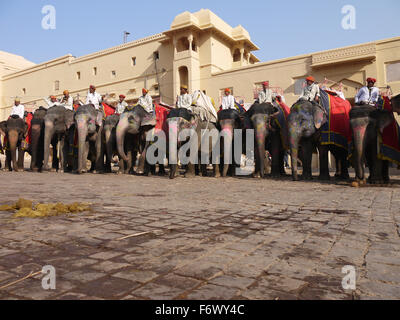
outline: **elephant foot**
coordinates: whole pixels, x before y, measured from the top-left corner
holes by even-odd
[[[252,176],[252,177],[257,179],[261,179],[261,175],[258,171],[257,173],[253,173]]]
[[[166,174],[165,170],[161,170],[158,172],[158,176],[165,176]]]
[[[312,181],[313,179],[314,178],[310,175],[303,175],[302,178],[302,180],[307,181]]]
[[[37,173],[39,172],[39,168],[35,168],[37,167],[33,168],[32,169],[31,168],[32,172]]]
[[[53,173],[57,172],[57,169],[56,168],[53,168],[49,171]]]
[[[186,177],[184,178],[195,178],[196,176],[196,174],[192,172],[186,172],[184,176]]]
[[[295,181],[299,181],[299,177],[297,176],[292,176],[292,180]]]
[[[388,177],[384,177],[383,180],[383,184],[387,184],[385,185],[390,184],[390,178]]]
[[[58,173],[64,173],[64,169],[60,169],[59,168]]]
[[[118,170],[116,174],[119,175],[121,175],[125,173],[121,170]]]
[[[281,178],[282,174],[281,176],[281,173],[271,173],[270,177],[274,179],[277,179]]]
[[[214,175],[215,178],[220,178],[221,177],[221,173],[220,172],[216,172]]]
[[[324,181],[330,181],[331,178],[330,175],[325,173],[326,174],[320,174],[318,179]]]

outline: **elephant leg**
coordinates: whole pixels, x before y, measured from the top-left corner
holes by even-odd
[[[321,180],[325,180],[329,181],[330,179],[329,166],[329,150],[328,146],[322,145],[321,144],[318,148],[319,154],[319,160],[320,172],[319,179]]]
[[[56,172],[58,168],[59,164],[58,153],[58,142],[56,138],[52,143],[53,149],[52,147],[53,152],[52,159],[52,167],[51,172]]]
[[[159,164],[159,168],[158,173],[159,176],[165,176],[166,174],[165,168],[164,164]]]
[[[303,180],[312,180],[312,158],[313,152],[312,143],[311,139],[304,139],[303,146],[303,157],[302,161],[303,171],[302,176]]]
[[[382,161],[382,174],[383,182],[384,184],[388,184],[390,183],[389,168],[389,161]]]
[[[5,166],[4,170],[7,171],[11,171],[11,153],[9,149],[7,147],[6,154]]]
[[[280,139],[280,134],[278,133],[274,133],[271,138],[271,153],[272,159],[271,172],[271,176],[276,178],[281,176],[283,167],[283,160],[282,145]]]

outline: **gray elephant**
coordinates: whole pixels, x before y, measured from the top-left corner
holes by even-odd
[[[254,176],[263,178],[265,174],[266,163],[266,150],[268,150],[272,156],[272,168],[271,175],[274,177],[278,177],[285,174],[284,167],[284,154],[285,150],[281,134],[286,137],[287,133],[286,131],[282,132],[281,131],[286,130],[286,122],[284,128],[282,128],[277,124],[276,119],[282,111],[276,106],[270,103],[266,103],[260,104],[256,103],[244,114],[244,129],[254,129],[255,139],[255,162],[256,166]]]
[[[221,132],[223,136],[223,143],[221,143],[221,155],[222,163],[220,167],[221,169],[221,176],[225,177],[229,174],[233,176],[235,174],[234,171],[235,166],[240,166],[240,163],[235,163],[234,150],[234,131],[237,129],[242,129],[243,124],[242,123],[239,112],[234,109],[225,109],[218,112],[218,128]],[[230,158],[232,159],[232,164],[226,163],[224,161],[225,155],[225,151],[230,154]]]
[[[314,150],[318,145],[320,136],[319,135],[321,126],[326,123],[327,119],[326,114],[322,108],[316,104],[303,100],[294,104],[291,109],[291,112],[288,118],[289,140],[292,162],[292,174],[293,180],[298,181],[298,168],[299,148],[303,149],[300,155],[302,161],[303,169],[303,179],[308,180],[312,179],[312,170],[311,166],[312,160],[312,155]]]
[[[389,183],[389,163],[378,158],[378,135],[394,120],[393,113],[387,110],[381,110],[371,105],[363,105],[361,106],[354,106],[350,112],[350,122],[353,134],[353,144],[354,148],[352,157],[354,166],[356,173],[356,180],[365,184],[365,175],[364,177],[365,168],[364,161],[369,168],[370,174],[368,182],[373,184],[378,183]]]
[[[0,135],[4,135],[6,137],[7,143],[5,146],[6,150],[6,157],[5,170],[11,171],[12,169],[17,172],[19,171],[23,171],[24,167],[24,157],[25,151],[21,145],[22,141],[26,138],[27,134],[28,126],[24,121],[24,120],[15,115],[8,118],[9,119],[0,123]],[[17,160],[17,149],[18,151],[18,163]]]
[[[200,168],[201,174],[206,177],[207,173],[206,171],[207,165],[198,160],[203,157],[201,156],[202,144],[206,141],[203,139],[209,139],[208,144],[209,148],[207,154],[211,157],[218,143],[217,139],[212,139],[211,134],[210,136],[202,134],[202,130],[215,130],[217,133],[217,128],[215,124],[207,121],[201,121],[199,116],[192,113],[184,108],[177,108],[170,111],[167,122],[170,135],[169,138],[169,150],[178,150],[185,142],[180,143],[177,139],[171,139],[171,132],[176,134],[176,138],[178,138],[182,131],[186,129],[194,129],[197,135],[197,141],[192,141],[197,143],[199,153],[195,155],[190,155],[197,163],[201,163]],[[177,171],[177,165],[178,161],[176,152],[169,153],[170,169],[170,179],[175,178]],[[196,174],[196,164],[191,161],[187,164],[187,169],[185,173],[185,177],[194,177]],[[214,176],[219,177],[220,175],[219,165],[213,163]]]
[[[30,167],[32,171],[37,172],[41,170],[43,165],[44,153],[44,140],[45,128],[44,119],[47,113],[47,109],[41,107],[35,111],[33,115],[33,118],[31,122],[31,165]]]
[[[66,167],[69,149],[68,142],[68,132],[74,121],[73,119],[74,115],[73,111],[65,109],[63,106],[53,106],[48,109],[44,120],[45,126],[44,149],[44,161],[43,170],[48,172],[49,168],[50,143],[53,147],[53,162],[52,171],[56,171],[63,172]]]
[[[121,114],[117,127],[116,134],[117,148],[119,154],[125,162],[124,173],[132,173],[134,172],[133,168],[136,161],[136,154],[140,152],[139,164],[136,173],[141,174],[146,173],[146,164],[145,155],[149,144],[146,140],[147,133],[155,127],[156,121],[152,115],[146,112],[142,106],[138,105],[129,110],[127,110]]]
[[[90,151],[90,158],[92,162],[92,167],[94,173],[102,173],[104,170],[104,148],[102,136],[103,125],[103,113],[101,110],[97,110],[92,104],[80,106],[75,114],[74,118],[78,139],[78,157],[76,167],[76,172],[79,174],[87,172],[86,161],[88,158]]]

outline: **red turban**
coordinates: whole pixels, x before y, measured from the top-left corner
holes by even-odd
[[[126,96],[121,94],[120,96],[119,94],[119,98],[121,98],[125,99],[126,97]]]
[[[93,85],[90,85],[90,89],[95,89],[97,88]]]
[[[225,92],[229,92],[230,94],[231,91],[228,87],[227,89],[226,87]]]
[[[315,82],[315,78],[311,76],[310,76],[306,78],[306,81],[310,81]]]
[[[266,81],[262,83],[264,86],[269,86],[269,81]]]
[[[371,77],[367,78],[367,82],[369,83],[370,82],[375,83],[378,81],[374,78],[369,78]]]

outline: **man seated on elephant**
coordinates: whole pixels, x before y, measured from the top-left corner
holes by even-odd
[[[262,85],[263,86],[263,90],[258,93],[258,103],[260,104],[267,103],[271,103],[275,100],[275,96],[271,89],[269,87],[269,81],[265,81]]]
[[[182,85],[180,89],[180,91],[181,95],[178,98],[176,105],[177,108],[184,108],[192,112],[192,104],[193,100],[192,95],[188,94],[188,88],[186,85]]]
[[[115,109],[115,114],[122,114],[125,110],[128,105],[126,101],[125,100],[125,95],[121,95],[123,94],[119,95],[119,101]]]
[[[12,110],[10,116],[16,115],[20,117],[22,119],[24,119],[24,112],[25,110],[24,105],[20,104],[20,100],[19,98],[15,98],[14,105],[12,108]]]
[[[72,96],[71,97],[68,90],[64,90],[63,94],[63,98],[61,100],[61,105],[62,105],[68,110],[74,111],[73,110],[73,106],[74,102]]]
[[[89,88],[89,90],[86,101],[86,104],[92,104],[94,105],[96,110],[99,110],[102,102],[102,98],[100,94],[96,92],[96,87],[93,85],[92,84]]]
[[[376,79],[372,78],[367,78],[367,86],[365,86],[360,89],[355,97],[355,104],[359,105],[370,104],[376,104],[378,101],[380,93],[378,88],[374,86],[376,82]]]
[[[313,103],[319,104],[320,93],[320,89],[318,85],[315,82],[315,81],[314,77],[310,76],[306,78],[306,82],[307,84],[303,89],[301,94],[299,100],[308,101],[312,102]]]
[[[153,114],[154,112],[153,103],[152,98],[147,89],[143,88],[142,91],[142,95],[139,99],[138,101],[138,105],[142,106],[147,112]]]
[[[222,99],[222,104],[221,109],[224,110],[230,109],[234,109],[236,110],[235,101],[234,97],[231,94],[231,90],[228,88],[227,87],[224,91],[225,95]]]
[[[55,106],[64,106],[57,100],[56,96],[53,95],[48,98],[43,98],[43,99],[46,103],[47,104],[47,108],[49,108]]]

